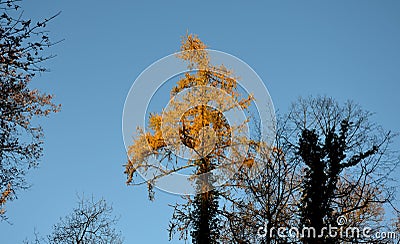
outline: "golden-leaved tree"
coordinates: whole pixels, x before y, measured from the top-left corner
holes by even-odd
[[[147,182],[151,198],[153,186],[159,179],[184,170],[192,169],[192,179],[198,194],[193,197],[187,197],[191,210],[184,220],[186,233],[191,229],[191,235],[194,243],[216,243],[218,239],[218,223],[217,219],[218,199],[218,192],[213,185],[220,177],[211,172],[218,167],[231,162],[235,162],[244,156],[240,149],[241,145],[248,145],[251,141],[245,136],[241,136],[248,122],[248,118],[236,124],[230,124],[223,113],[237,109],[242,111],[248,109],[253,98],[248,93],[244,96],[239,91],[237,80],[233,75],[232,71],[223,66],[213,66],[205,44],[195,35],[186,35],[182,40],[181,51],[177,57],[188,62],[189,71],[184,74],[170,91],[170,99],[168,107],[161,112],[150,114],[148,128],[138,128],[138,133],[128,151],[129,160],[126,166],[127,184],[135,184],[134,177],[137,172],[150,175]],[[171,233],[175,231],[178,226],[174,221],[179,219],[178,215],[174,213],[174,219],[171,223]],[[183,162],[177,159],[178,155],[191,155]],[[155,157],[164,165],[152,163],[149,157]],[[235,165],[223,168],[227,170],[234,170]],[[228,157],[227,150],[231,150]]]

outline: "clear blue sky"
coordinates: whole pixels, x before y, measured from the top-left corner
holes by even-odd
[[[83,193],[104,198],[114,206],[114,213],[121,216],[118,227],[123,233],[126,243],[165,243],[168,239],[167,227],[172,211],[167,204],[178,201],[179,197],[161,192],[156,192],[156,202],[148,202],[145,187],[126,187],[123,169],[126,158],[121,129],[121,117],[125,98],[133,82],[140,72],[154,61],[179,49],[180,37],[188,31],[195,33],[212,48],[233,54],[248,63],[265,81],[276,108],[282,112],[299,96],[322,94],[330,95],[341,101],[352,99],[375,113],[374,120],[389,129],[400,131],[400,13],[400,2],[396,0],[268,1],[261,3],[250,3],[242,1],[136,1],[63,1],[37,0],[24,2],[25,15],[36,18],[49,16],[61,10],[62,14],[48,25],[54,40],[66,39],[50,51],[58,56],[46,64],[52,71],[35,79],[34,85],[55,94],[57,102],[64,104],[62,112],[41,123],[46,131],[45,154],[39,168],[27,175],[32,187],[29,191],[19,193],[19,199],[7,205],[7,212],[13,226],[1,221],[0,226],[1,243],[21,243],[26,236],[32,238],[34,227],[42,235],[50,233],[52,225],[61,217],[69,213],[76,204],[76,194]],[[394,147],[399,148],[400,140],[396,139]]]

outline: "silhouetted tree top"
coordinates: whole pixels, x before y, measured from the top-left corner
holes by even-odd
[[[44,237],[39,236],[38,233],[35,233],[35,240],[31,241],[27,240],[23,243],[39,244],[41,243],[52,244],[120,244],[124,242],[121,234],[115,227],[119,219],[112,214],[113,208],[104,199],[96,200],[93,197],[89,199],[82,196],[78,202],[78,206],[73,209],[72,213],[60,219],[58,223],[54,225],[52,233]]]

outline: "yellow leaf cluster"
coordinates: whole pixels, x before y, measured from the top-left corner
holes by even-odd
[[[2,193],[0,199],[0,207],[4,205],[11,195],[12,191],[11,184],[9,183],[8,182],[6,190],[3,192]],[[0,208],[0,215],[4,214],[5,212],[6,211],[2,208]]]

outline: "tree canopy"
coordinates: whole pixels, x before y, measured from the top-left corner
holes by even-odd
[[[31,87],[31,81],[34,76],[47,70],[42,63],[54,56],[43,54],[46,49],[54,44],[50,40],[46,26],[56,15],[35,23],[30,19],[25,19],[17,1],[0,1],[0,8],[2,12],[0,16],[0,191],[2,195],[0,203],[0,209],[6,201],[14,199],[19,191],[28,187],[25,177],[28,170],[37,166],[43,150],[43,140],[44,134],[41,126],[37,124],[36,118],[45,117],[60,110],[60,105],[53,103],[53,95],[47,94]],[[4,208],[0,217],[4,218]]]

